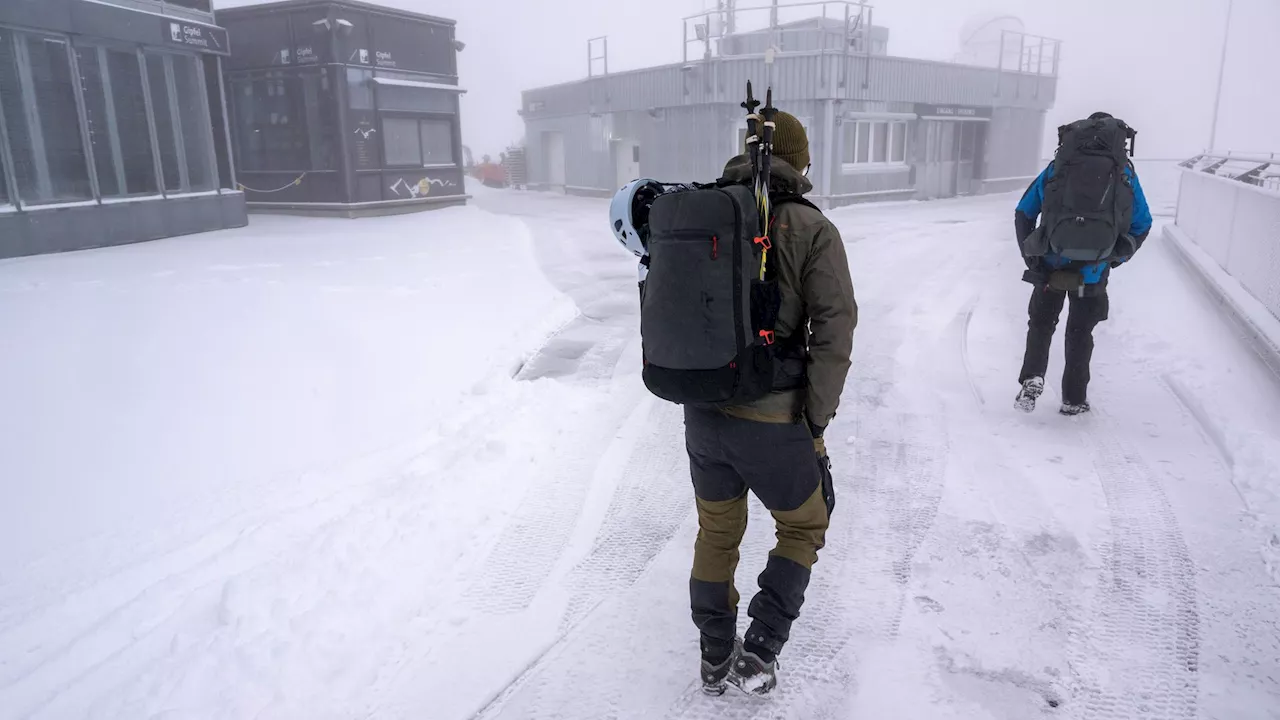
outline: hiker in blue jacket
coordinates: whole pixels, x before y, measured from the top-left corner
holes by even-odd
[[[1015,210],[1015,231],[1027,268],[1022,279],[1035,287],[1029,306],[1028,335],[1015,406],[1030,413],[1043,390],[1052,340],[1064,303],[1070,302],[1065,339],[1066,366],[1062,382],[1062,415],[1076,415],[1090,410],[1087,394],[1095,326],[1109,316],[1107,286],[1111,269],[1128,261],[1144,242],[1152,228],[1152,217],[1136,171],[1127,154],[1135,133],[1126,124],[1106,113],[1095,113],[1087,119],[1059,128],[1060,142],[1055,158],[1026,190]]]

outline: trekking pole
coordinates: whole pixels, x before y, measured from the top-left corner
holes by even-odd
[[[762,244],[762,257],[760,273],[760,280],[764,281],[767,264],[767,255],[772,246],[769,237],[771,213],[771,205],[769,197],[773,135],[777,110],[772,103],[772,87],[767,88],[765,105],[761,112],[763,119],[763,129],[760,147],[760,168],[756,186],[757,201],[762,224],[761,239],[756,240]]]
[[[747,127],[746,150],[751,162],[753,191],[758,183],[759,167],[759,124],[760,116],[755,112],[760,103],[753,97],[752,84],[748,80],[746,100],[740,106],[747,111]]]

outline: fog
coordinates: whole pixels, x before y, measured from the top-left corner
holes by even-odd
[[[1029,32],[1063,40],[1058,99],[1046,122],[1045,153],[1052,151],[1053,127],[1101,109],[1122,117],[1140,131],[1138,155],[1147,158],[1180,158],[1207,148],[1228,0],[1078,0],[1068,3],[1021,0],[982,2],[970,0],[882,0],[875,4],[875,24],[890,28],[890,55],[946,60],[957,51],[960,26],[974,14],[996,12],[1020,16]],[[610,71],[629,70],[681,60],[681,19],[714,5],[708,0],[649,0],[633,3],[604,0],[561,0],[555,3],[520,0],[378,0],[382,4],[457,20],[457,37],[467,44],[459,59],[460,84],[469,90],[463,101],[464,142],[479,155],[496,153],[522,137],[523,125],[517,113],[521,90],[581,79],[587,75],[587,39],[608,36]],[[1221,150],[1280,151],[1280,89],[1273,44],[1280,29],[1280,0],[1235,0],[1216,148]],[[216,7],[255,4],[245,0],[227,0]],[[738,7],[764,4],[745,0]]]

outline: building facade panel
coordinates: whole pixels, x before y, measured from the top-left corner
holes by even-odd
[[[458,49],[453,21],[356,2],[291,1],[239,8],[221,15],[236,44],[227,76],[238,182],[247,195],[251,207],[265,210],[347,214],[390,211],[418,206],[422,209],[465,202],[460,106],[456,56]]]
[[[233,188],[223,112],[220,62],[229,50],[229,36],[202,7],[158,2],[104,2],[97,0],[50,0],[38,3],[16,0],[0,5],[0,177],[0,257],[113,245],[246,224],[244,197]]]

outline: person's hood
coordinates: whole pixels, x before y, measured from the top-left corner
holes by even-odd
[[[794,193],[802,196],[813,190],[813,186],[809,179],[783,160],[773,156],[770,166],[770,184],[773,192]],[[744,154],[733,158],[727,163],[723,173],[725,179],[736,182],[750,182],[752,175],[752,169],[749,156]]]

